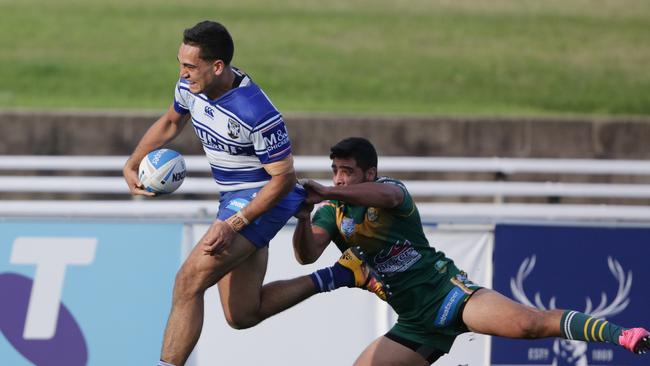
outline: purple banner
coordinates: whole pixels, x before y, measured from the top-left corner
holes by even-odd
[[[646,263],[650,257],[650,228],[544,226],[510,225],[498,225],[495,230],[494,273],[494,289],[520,302],[544,309],[570,309],[588,313],[626,327],[650,326],[647,310],[650,306],[650,298],[647,288],[647,281],[650,277],[650,266]],[[592,365],[641,366],[650,364],[650,357],[635,355],[615,345],[602,343],[590,343],[550,339],[532,341],[526,340],[515,340],[493,337],[491,357],[492,365],[532,365],[585,366]]]

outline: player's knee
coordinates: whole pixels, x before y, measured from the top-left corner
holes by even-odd
[[[197,278],[196,274],[192,273],[193,272],[185,267],[182,267],[177,273],[175,278],[174,291],[174,298],[188,298],[195,297],[203,292],[203,287],[201,283]]]
[[[240,314],[237,313],[233,314],[226,314],[226,320],[230,327],[237,330],[241,330],[245,329],[250,328],[258,324],[262,320],[254,314]]]
[[[517,324],[521,338],[534,339],[542,337],[544,333],[544,315],[542,311],[535,309],[530,309],[516,318]]]

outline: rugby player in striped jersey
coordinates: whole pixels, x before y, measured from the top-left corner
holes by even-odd
[[[218,282],[223,310],[230,325],[236,328],[248,327],[258,322],[262,284],[268,260],[268,243],[293,215],[297,212],[305,197],[305,191],[296,182],[290,141],[282,116],[264,93],[248,75],[231,65],[234,51],[233,40],[224,26],[213,21],[205,21],[185,30],[177,56],[180,68],[180,76],[174,88],[174,100],[168,109],[146,132],[125,165],[123,175],[133,195],[153,196],[144,189],[137,175],[138,164],[146,154],[172,141],[189,122],[203,145],[216,185],[214,193],[220,193],[220,204],[216,219],[188,256],[178,273],[175,280],[171,310],[165,332],[159,365],[183,365],[199,339],[203,321],[204,291]]]

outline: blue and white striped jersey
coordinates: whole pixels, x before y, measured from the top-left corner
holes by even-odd
[[[216,100],[211,100],[205,95],[190,92],[186,81],[182,78],[176,83],[174,107],[177,112],[183,114],[190,113],[193,127],[202,144],[211,167],[213,176],[221,192],[260,187],[270,180],[270,176],[261,165],[282,160],[291,153],[291,145],[285,125],[281,115],[261,89],[246,75],[233,67],[236,76],[235,87]]]

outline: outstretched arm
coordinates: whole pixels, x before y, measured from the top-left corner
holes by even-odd
[[[338,200],[343,201],[349,204],[382,208],[394,208],[400,205],[404,199],[404,193],[402,189],[396,185],[383,183],[367,182],[343,186],[334,186],[330,187],[324,186],[312,180],[310,180],[303,184],[307,189],[314,194],[309,197],[310,203],[316,203],[325,200]]]
[[[138,178],[138,168],[141,161],[149,152],[161,147],[171,141],[180,134],[188,119],[189,114],[181,114],[177,113],[172,105],[168,110],[149,128],[140,140],[134,151],[128,159],[123,169],[123,175],[132,194],[137,195],[153,196],[154,193],[146,191]]]

